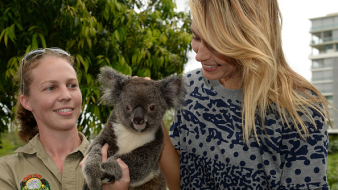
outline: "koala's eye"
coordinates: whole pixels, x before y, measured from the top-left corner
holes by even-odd
[[[149,111],[154,111],[155,109],[155,105],[150,105],[149,107]]]
[[[128,104],[126,107],[126,111],[127,109],[129,111],[131,108]]]

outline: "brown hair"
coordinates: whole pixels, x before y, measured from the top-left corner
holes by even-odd
[[[30,90],[30,86],[33,80],[33,77],[31,73],[33,69],[37,67],[41,62],[45,58],[50,57],[54,57],[61,58],[67,61],[70,65],[74,66],[74,60],[70,57],[64,54],[60,53],[47,49],[45,49],[45,53],[37,55],[26,61],[25,60],[23,65],[21,64],[17,71],[16,78],[19,82],[19,90],[17,94],[17,105],[16,118],[18,119],[20,126],[19,131],[19,135],[20,139],[27,143],[39,132],[36,121],[31,111],[27,110],[21,105],[20,100],[20,96],[23,95],[29,97],[32,92]],[[23,92],[21,91],[23,87]],[[22,79],[21,77],[22,74]]]
[[[189,3],[191,10],[193,21],[202,37],[210,46],[220,53],[236,60],[240,67],[242,74],[242,87],[243,91],[242,104],[242,111],[243,137],[247,143],[250,135],[253,132],[258,139],[255,124],[255,114],[257,111],[262,121],[264,119],[271,103],[275,104],[277,108],[277,113],[287,125],[293,124],[300,135],[304,140],[308,135],[308,131],[307,126],[301,117],[299,113],[304,114],[315,127],[317,126],[311,113],[311,109],[321,114],[324,123],[326,114],[331,127],[332,125],[328,105],[330,104],[316,88],[309,82],[290,68],[283,53],[281,31],[282,19],[277,0],[190,0]],[[315,93],[315,96],[311,95],[311,91]]]

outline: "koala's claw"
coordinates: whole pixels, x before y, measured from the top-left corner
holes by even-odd
[[[119,166],[117,162],[112,162],[114,163],[108,162],[104,162],[106,163],[102,163],[101,166],[102,170],[103,170],[102,181],[109,182],[115,181],[118,180],[122,177],[122,172],[120,167]],[[103,180],[105,177],[106,179],[107,180]]]
[[[114,181],[115,181],[115,176],[109,175],[109,174],[105,172],[103,175],[103,177],[101,179],[102,184],[110,183]]]

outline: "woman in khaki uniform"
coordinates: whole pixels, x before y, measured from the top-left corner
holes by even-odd
[[[13,155],[6,156],[0,159],[0,189],[12,190],[31,189],[54,190],[77,190],[82,189],[84,179],[79,164],[84,157],[86,150],[88,146],[88,142],[84,136],[77,131],[77,121],[81,111],[82,96],[78,84],[77,75],[73,67],[74,62],[70,55],[62,49],[56,48],[47,48],[34,50],[30,52],[23,58],[21,67],[19,68],[18,75],[21,84],[17,106],[17,117],[20,122],[21,126],[19,133],[21,139],[27,142],[25,146],[17,149]],[[118,160],[124,172],[121,180],[111,184],[103,185],[103,190],[114,189],[128,189],[129,181],[129,174],[128,167],[120,160]],[[104,146],[102,153],[106,156],[107,146]]]

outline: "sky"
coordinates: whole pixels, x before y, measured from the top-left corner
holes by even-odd
[[[308,58],[311,53],[311,46],[310,48],[311,35],[309,32],[311,27],[311,23],[310,18],[315,18],[325,16],[329,14],[338,12],[338,0],[278,0],[283,19],[282,37],[284,53],[289,64],[291,68],[308,80],[311,81],[311,60]],[[184,72],[187,72],[196,68],[200,68],[201,64],[195,60],[195,52],[189,52],[188,57],[189,60],[185,67]],[[177,10],[179,11],[190,10],[187,4],[187,0],[176,0]]]

